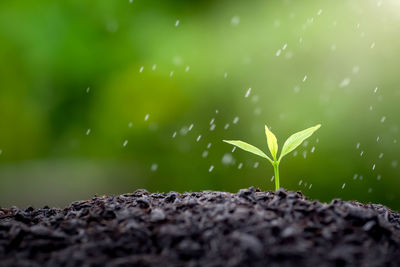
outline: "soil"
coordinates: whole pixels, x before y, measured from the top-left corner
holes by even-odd
[[[22,210],[15,207],[0,210],[0,266],[313,266],[400,266],[400,215],[381,205],[360,203],[352,201],[333,200],[330,204],[307,200],[301,193],[282,190],[275,192],[264,192],[250,187],[235,194],[223,192],[207,191],[195,193],[150,193],[144,190],[118,196],[95,197],[91,200],[74,202],[64,209],[45,208],[39,209],[29,208]]]

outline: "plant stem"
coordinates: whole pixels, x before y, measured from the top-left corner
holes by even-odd
[[[273,167],[274,167],[275,181],[275,187],[277,191],[280,187],[279,180],[279,162],[274,162]]]

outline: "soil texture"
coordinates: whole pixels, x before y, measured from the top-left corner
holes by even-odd
[[[0,210],[0,266],[223,266],[400,266],[400,215],[384,206],[375,204],[363,204],[353,201],[334,200],[328,204],[309,200],[300,193],[283,190],[275,192],[263,192],[257,189],[241,189],[237,194],[224,192],[208,191],[189,193],[150,193],[145,190],[138,190],[134,193],[115,196],[95,197],[91,200],[74,202],[64,209],[45,208],[39,209],[29,208],[22,210],[15,207]]]

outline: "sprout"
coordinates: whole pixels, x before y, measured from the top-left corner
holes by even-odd
[[[251,153],[255,154],[268,160],[272,164],[274,168],[275,180],[275,187],[277,191],[280,187],[279,182],[279,165],[282,158],[297,148],[301,143],[312,135],[315,131],[319,129],[321,125],[319,124],[315,126],[296,133],[290,136],[285,142],[281,151],[279,158],[277,158],[278,149],[278,145],[276,136],[271,132],[267,126],[265,126],[265,131],[267,139],[268,148],[272,156],[272,159],[266,155],[263,151],[254,146],[242,141],[238,140],[222,140],[225,142],[231,144]]]

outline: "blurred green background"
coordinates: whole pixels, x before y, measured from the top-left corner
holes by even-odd
[[[324,201],[339,198],[386,204],[396,210],[400,209],[399,145],[400,99],[399,67],[400,57],[400,5],[397,0],[311,1],[226,1],[141,0],[55,1],[6,1],[0,3],[0,206],[64,206],[74,200],[91,198],[95,194],[120,194],[143,188],[153,192],[175,191],[224,190],[233,192],[252,186],[273,191],[272,167],[260,158],[239,150],[234,151],[221,139],[242,139],[267,150],[263,126],[266,122],[278,137],[280,147],[290,134],[319,123],[324,126],[281,164],[281,185],[291,190],[300,190],[310,198]]]

